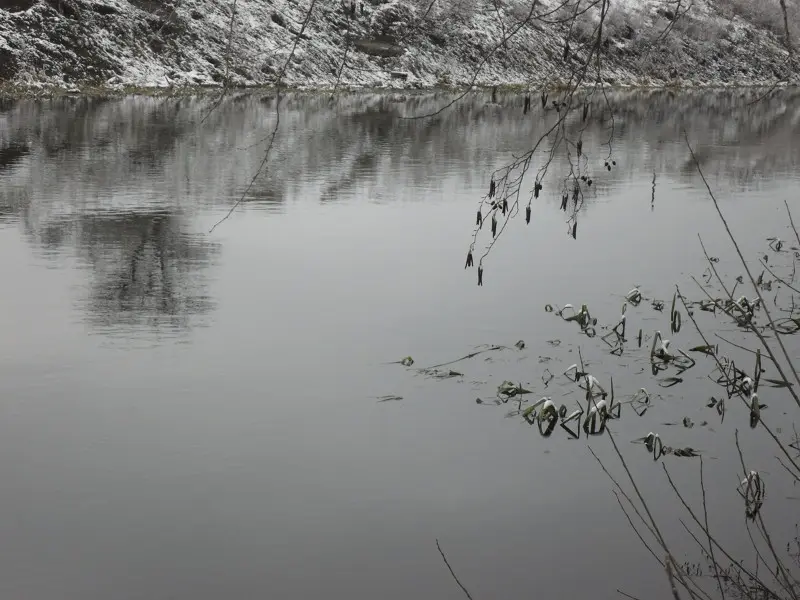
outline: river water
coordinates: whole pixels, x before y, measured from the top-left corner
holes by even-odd
[[[747,426],[747,412],[732,403],[724,423],[705,401],[722,391],[707,377],[714,365],[701,361],[673,388],[659,388],[634,334],[669,330],[669,307],[676,284],[692,299],[707,268],[698,233],[730,283],[742,271],[686,146],[684,131],[748,259],[792,260],[768,249],[768,236],[791,241],[784,201],[799,215],[800,95],[790,90],[754,103],[756,91],[612,93],[614,127],[596,100],[582,136],[591,176],[574,240],[560,206],[565,162],[553,160],[526,227],[522,214],[512,219],[484,261],[484,286],[463,266],[475,223],[475,211],[494,170],[529,148],[555,117],[538,106],[523,116],[521,96],[470,96],[431,118],[404,119],[435,111],[452,99],[445,94],[288,95],[280,105],[280,125],[266,169],[250,188],[275,122],[275,99],[263,92],[229,97],[210,113],[214,98],[84,98],[2,101],[0,115],[0,592],[3,597],[130,600],[161,598],[463,598],[442,560],[436,540],[473,598],[618,598],[617,588],[642,598],[669,598],[664,572],[632,532],[612,493],[613,485],[586,448],[590,446],[616,476],[625,476],[606,437],[572,439],[560,429],[547,439],[513,412],[516,403],[492,403],[498,385],[507,379],[575,408],[580,394],[561,373],[580,356],[602,383],[624,397],[644,386],[654,393],[653,407],[640,419],[627,406],[612,428],[642,488],[675,537],[680,560],[699,561],[697,549],[679,538],[679,508],[659,463],[631,441],[657,430],[668,444],[703,451],[707,485],[720,505],[711,517],[723,527],[744,520],[735,489],[740,468],[729,452],[736,428],[752,465],[780,479],[774,448]],[[543,308],[586,303],[602,325],[616,323],[625,294],[637,284],[648,300],[628,311],[629,344],[621,357]],[[697,498],[699,460],[669,456],[660,459],[691,498]],[[761,393],[767,418],[790,434],[793,413],[784,389]],[[462,375],[441,381],[414,370],[460,358],[486,344],[509,346],[447,366]],[[702,342],[684,313],[684,327],[672,343],[685,350]],[[715,331],[735,339],[736,327],[720,320]],[[210,230],[244,193],[244,202],[209,234]],[[546,161],[547,144],[534,156],[533,170]],[[476,259],[488,242],[486,226],[476,246]],[[651,308],[652,298],[666,301],[664,313]],[[414,369],[391,363],[411,355]],[[689,416],[696,426],[665,425]],[[778,498],[792,494],[771,481]],[[751,369],[752,355],[735,355]]]

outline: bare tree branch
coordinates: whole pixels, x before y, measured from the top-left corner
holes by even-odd
[[[206,113],[200,120],[200,124],[203,124],[211,113],[218,108],[228,91],[230,84],[230,64],[231,50],[233,42],[236,18],[237,4],[238,0],[233,0],[229,25],[228,37],[226,46],[225,59],[225,70],[223,84],[223,88],[219,96]]]
[[[260,175],[268,162],[272,148],[280,126],[280,113],[281,91],[283,79],[290,64],[302,36],[310,20],[317,2],[317,0],[312,0],[310,5],[306,13],[300,29],[296,33],[294,43],[290,52],[285,61],[276,81],[276,121],[269,138],[269,142],[261,162],[241,196],[224,216],[211,227],[208,233],[212,233],[216,228],[219,225],[230,217],[236,209],[244,200],[257,179]]]
[[[738,243],[733,235],[716,198],[702,171],[702,169],[689,142],[687,133],[684,130],[684,136],[686,143],[696,167],[713,202],[716,210],[735,249],[754,289],[764,309],[772,329],[775,333],[775,337],[780,347],[787,362],[789,368],[793,374],[796,381],[800,387],[800,376],[795,368],[793,363],[779,334],[778,334],[771,316],[767,309],[759,288],[749,268],[740,248]],[[795,398],[799,407],[800,401]]]

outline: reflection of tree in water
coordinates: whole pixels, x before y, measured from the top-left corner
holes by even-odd
[[[394,189],[437,188],[448,175],[457,176],[465,186],[483,185],[491,169],[530,147],[558,117],[549,104],[558,94],[550,94],[546,112],[536,98],[531,113],[523,115],[523,94],[500,94],[498,105],[491,105],[489,92],[471,94],[434,117],[418,120],[400,118],[433,112],[454,98],[445,93],[405,94],[342,94],[332,101],[322,96],[289,95],[281,105],[281,130],[266,174],[251,191],[253,201],[265,195],[284,198],[318,186],[318,197],[325,201]],[[611,119],[603,98],[592,98],[586,123],[578,111],[570,119],[571,137],[583,129],[584,150],[590,151],[598,193],[646,173],[656,172],[681,177],[695,177],[694,171],[681,171],[689,156],[682,136],[685,129],[701,154],[707,156],[706,173],[739,186],[752,185],[756,178],[791,171],[800,163],[800,147],[792,142],[797,132],[800,95],[790,90],[777,92],[756,103],[760,90],[730,90],[720,91],[621,91],[608,93],[614,114],[614,159],[619,163],[611,178],[601,173],[607,150],[603,146],[609,138]],[[260,116],[253,135],[264,139],[274,122],[274,100],[260,101],[253,99],[221,107],[222,114],[242,108]],[[549,171],[548,190],[554,190],[567,165],[555,163]],[[533,166],[542,167],[548,148],[547,143]],[[263,145],[252,150],[253,160],[261,158]]]
[[[10,168],[21,161],[30,151],[29,147],[24,143],[12,143],[0,148],[0,171]]]
[[[284,196],[298,194],[303,188],[308,194],[309,182],[319,187],[318,197],[325,202],[350,197],[359,192],[379,197],[394,189],[429,189],[440,186],[446,177],[458,171],[462,181],[468,186],[478,168],[493,164],[498,149],[504,146],[503,140],[524,139],[537,125],[532,120],[521,121],[517,116],[487,109],[484,102],[472,98],[433,118],[409,121],[400,117],[433,110],[451,97],[446,94],[364,94],[342,94],[332,103],[325,97],[294,97],[282,104],[281,131],[265,177],[258,182],[251,194],[254,199],[261,196],[261,186],[285,188]],[[263,138],[274,121],[274,102],[261,103],[257,110],[262,113],[258,136]]]
[[[129,335],[145,328],[164,333],[186,330],[202,322],[202,317],[213,311],[214,303],[208,292],[203,273],[219,253],[220,247],[201,234],[189,234],[180,216],[166,211],[151,212],[86,214],[75,220],[51,221],[35,231],[28,229],[28,235],[52,255],[72,244],[80,262],[91,269],[88,297],[80,304],[86,311],[88,321],[92,326],[111,333],[119,331]]]
[[[537,98],[529,115],[522,115],[523,94],[499,94],[499,105],[489,105],[490,93],[472,93],[434,117],[418,120],[400,118],[433,112],[454,98],[447,92],[428,93],[340,93],[332,101],[324,94],[286,94],[281,103],[281,128],[267,169],[249,194],[248,203],[280,209],[289,197],[309,196],[328,201],[367,194],[385,197],[388,190],[438,188],[448,176],[456,177],[464,186],[483,185],[489,171],[504,159],[527,149],[556,117],[554,110],[543,112]],[[3,118],[14,139],[0,140],[14,161],[16,152],[28,148],[40,162],[29,183],[34,197],[72,195],[77,207],[95,209],[90,191],[123,186],[176,198],[190,194],[194,205],[214,206],[234,203],[259,165],[275,118],[275,98],[253,94],[232,94],[201,124],[214,98],[125,98],[120,100],[75,98],[9,104]],[[614,150],[618,165],[613,178],[597,176],[598,190],[644,172],[679,174],[688,156],[681,134],[686,128],[701,155],[708,154],[707,174],[744,184],[755,175],[791,171],[798,163],[800,147],[790,142],[797,127],[798,93],[784,90],[752,105],[759,92],[743,90],[712,92],[674,91],[624,91],[609,93],[615,119]],[[602,169],[601,145],[608,139],[610,120],[602,98],[596,97],[585,124],[577,113],[572,120],[573,133],[583,126],[584,147]],[[558,177],[554,168],[550,191]]]
[[[87,305],[89,320],[92,324],[103,328],[134,327],[148,325],[157,328],[185,329],[191,325],[193,317],[208,313],[214,306],[198,276],[200,271],[209,264],[219,248],[200,236],[186,234],[177,216],[166,212],[103,215],[88,216],[80,226],[78,235],[79,255],[92,267],[92,280]]]
[[[55,199],[61,200],[70,195],[78,202],[114,188],[142,188],[142,174],[153,175],[166,172],[176,158],[181,145],[196,128],[194,120],[199,108],[189,99],[132,97],[120,99],[87,97],[59,97],[50,99],[22,100],[0,107],[0,150],[8,160],[13,160],[20,151],[30,154],[31,169],[24,182],[38,202],[45,204]]]
[[[0,219],[18,221],[32,245],[50,259],[66,252],[75,255],[91,270],[85,299],[80,302],[91,325],[107,332],[119,331],[127,335],[146,329],[158,333],[184,331],[201,321],[213,308],[203,272],[219,252],[219,247],[204,236],[193,235],[186,215],[191,212],[175,207],[177,193],[174,180],[166,177],[175,164],[187,165],[180,151],[195,112],[179,99],[138,99],[106,100],[86,98],[64,98],[50,101],[23,101],[5,105],[0,113],[6,127],[0,138]]]
[[[780,91],[761,99],[762,90],[686,91],[639,91],[612,93],[611,100],[614,111],[615,147],[623,180],[645,172],[656,172],[693,180],[697,175],[684,140],[685,130],[706,173],[738,187],[752,186],[756,177],[770,177],[795,170],[800,161],[800,148],[794,143],[800,126],[800,94],[793,90]],[[608,112],[602,110],[602,103],[595,102],[585,135],[594,144],[601,144],[608,136],[610,122]]]
[[[205,239],[188,234],[191,213],[211,207],[224,210],[236,201],[263,159],[263,150],[275,121],[275,99],[254,94],[232,94],[201,124],[214,98],[70,98],[0,102],[0,221],[19,220],[34,245],[60,253],[72,246],[94,271],[87,306],[92,324],[103,327],[188,326],[192,316],[207,312],[212,304],[201,286],[203,269],[219,250]],[[523,94],[500,94],[498,105],[489,104],[490,93],[473,93],[432,118],[418,120],[401,118],[433,112],[454,98],[449,93],[341,93],[332,101],[325,95],[286,94],[281,104],[281,128],[265,173],[250,192],[246,205],[280,210],[295,198],[329,201],[354,198],[426,200],[428,191],[454,185],[483,187],[491,170],[529,147],[557,117],[535,100],[532,112],[523,116]],[[696,176],[693,169],[685,169],[689,154],[682,140],[687,130],[708,176],[740,186],[753,185],[754,178],[795,171],[800,161],[800,145],[794,144],[800,119],[800,93],[782,90],[753,105],[757,91],[663,92],[632,91],[610,93],[615,125],[614,152],[617,166],[612,174],[596,173],[591,195],[605,194],[653,172],[686,179]],[[583,149],[591,153],[591,168],[601,172],[611,119],[602,99],[594,98],[585,124],[577,113],[570,119],[571,136],[583,128]],[[553,164],[540,201],[556,203],[565,165]],[[544,152],[533,161],[536,169],[546,160]]]
[[[447,185],[448,177],[464,186],[482,186],[492,168],[529,147],[556,117],[555,110],[542,111],[537,99],[529,115],[522,115],[523,94],[499,94],[499,105],[490,105],[490,93],[471,94],[434,117],[418,120],[400,118],[432,112],[450,102],[452,94],[438,93],[341,93],[332,101],[325,95],[286,94],[281,104],[281,127],[268,166],[249,193],[246,204],[280,210],[289,198],[310,197],[328,201],[358,197],[391,198],[396,190],[411,190],[404,199],[424,199],[424,192]],[[231,95],[200,125],[214,98],[127,98],[120,100],[64,99],[32,106],[18,103],[10,109],[24,133],[17,141],[20,148],[28,147],[44,161],[33,186],[36,197],[71,194],[77,206],[94,210],[92,195],[85,191],[125,186],[175,198],[190,195],[193,207],[234,203],[259,165],[275,118],[275,99],[254,94]],[[611,178],[599,173],[595,179],[598,194],[646,171],[678,175],[689,157],[681,136],[685,127],[701,155],[708,154],[707,174],[745,185],[756,176],[790,170],[798,163],[800,148],[789,142],[796,128],[797,94],[785,90],[751,106],[757,92],[631,91],[610,93],[615,119],[614,152],[618,165]],[[610,120],[602,99],[595,98],[585,124],[577,113],[572,120],[573,133],[583,126],[584,147],[596,161],[591,166],[602,170],[602,145],[608,138]],[[563,169],[553,168],[547,189],[553,191]],[[542,166],[544,153],[534,166]]]

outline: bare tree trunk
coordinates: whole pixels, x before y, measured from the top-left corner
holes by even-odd
[[[785,39],[786,46],[790,56],[792,56],[793,52],[790,35],[786,2],[786,0],[780,0],[780,5],[782,10],[784,23],[785,33],[786,41]]]

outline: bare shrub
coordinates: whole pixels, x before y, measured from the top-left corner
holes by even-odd
[[[589,42],[594,37],[599,18],[595,18],[591,11],[588,11],[580,15],[574,20],[572,28],[572,35],[574,39],[582,43]]]
[[[649,55],[653,53],[673,53],[678,52],[681,48],[681,44],[677,37],[673,35],[661,35],[671,23],[666,17],[658,17],[653,25],[647,28],[640,27],[634,37],[633,49],[637,52],[641,54],[641,63],[647,62]],[[680,24],[685,27],[687,22],[682,18],[675,22],[674,29],[678,29]]]
[[[641,29],[643,24],[643,16],[637,11],[626,11],[617,4],[612,4],[606,16],[604,27],[609,36],[616,38],[627,39],[633,39]]]
[[[725,4],[731,15],[739,17],[760,27],[765,29],[780,39],[785,39],[785,29],[783,15],[779,0],[764,0],[757,2],[750,0],[728,0]],[[797,0],[786,0],[790,36],[795,37],[800,30],[800,24],[797,19],[800,14]]]
[[[511,1],[508,8],[509,14],[517,21],[521,21],[527,18],[530,12],[531,7],[529,1],[523,1],[519,2]]]
[[[401,0],[395,0],[395,1],[385,4],[376,9],[371,20],[371,28],[374,35],[390,38],[398,38],[403,37],[414,23],[415,17],[415,10],[411,5]]]
[[[603,24],[604,35],[613,38],[628,40],[634,39],[644,28],[645,19],[641,12],[624,8],[614,3],[607,10]],[[580,42],[588,42],[595,37],[600,20],[599,10],[595,7],[585,10],[585,5],[578,5],[579,13],[572,23],[572,37]],[[559,14],[560,19],[571,20],[575,12],[575,6],[564,5]]]
[[[453,0],[452,2],[442,3],[437,1],[437,17],[441,19],[444,23],[466,23],[478,12],[481,7],[478,0]]]
[[[674,22],[673,31],[681,34],[687,39],[699,44],[705,44],[710,48],[716,47],[721,39],[731,40],[736,38],[736,29],[729,21],[723,18],[709,19],[699,19],[692,17],[690,12]],[[653,28],[659,31],[669,23],[666,18],[661,17]],[[676,36],[668,36],[673,38]]]

